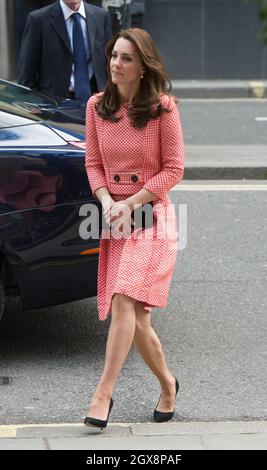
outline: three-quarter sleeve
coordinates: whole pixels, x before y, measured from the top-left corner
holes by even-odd
[[[88,101],[87,105],[86,114],[86,148],[85,165],[88,178],[91,188],[93,195],[96,190],[102,187],[108,187],[107,183],[103,164],[101,155],[99,147],[99,143],[97,134],[95,110],[95,96],[92,96]]]
[[[161,171],[146,181],[144,188],[157,195],[160,199],[164,198],[170,189],[182,180],[184,171],[184,147],[181,123],[177,106],[173,98],[169,98],[169,112],[164,112],[161,117],[160,128],[161,163]]]

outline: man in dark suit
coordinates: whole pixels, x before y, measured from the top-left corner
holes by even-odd
[[[29,13],[22,41],[18,67],[18,83],[29,87],[60,101],[66,98],[80,99],[85,102],[93,92],[100,91],[104,88],[106,81],[105,48],[106,44],[112,35],[109,16],[106,10],[86,3],[81,0],[60,0],[53,4]]]
[[[19,52],[22,35],[25,27],[27,17],[30,12],[48,5],[54,3],[55,0],[15,0],[15,15],[17,43],[17,47]]]

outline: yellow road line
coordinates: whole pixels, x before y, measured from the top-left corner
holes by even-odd
[[[264,81],[249,81],[249,88],[254,97],[260,98],[264,98],[265,94],[265,85]]]
[[[80,423],[53,423],[45,424],[47,423],[39,424],[28,424],[6,425],[0,425],[0,439],[3,438],[16,438],[17,436],[17,430],[19,429],[34,428],[51,428],[74,427],[79,427],[83,428],[84,426],[82,422]],[[129,423],[110,423],[110,427],[111,426],[129,427]]]
[[[267,191],[267,183],[265,184],[180,184],[175,186],[171,191]]]
[[[16,437],[17,427],[16,425],[8,425],[6,426],[0,425],[0,438],[10,438],[10,437],[14,438]]]

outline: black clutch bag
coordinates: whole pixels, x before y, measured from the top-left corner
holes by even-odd
[[[153,203],[148,202],[150,203],[146,203],[132,211],[131,216],[135,224],[131,226],[131,231],[135,230],[136,229],[144,229],[153,227]],[[99,213],[100,217],[99,223],[100,231],[100,233],[102,229],[109,229],[109,227],[105,220],[101,209]]]

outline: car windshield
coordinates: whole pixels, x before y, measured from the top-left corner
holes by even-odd
[[[0,80],[0,128],[5,128],[28,124],[36,122],[45,121],[51,119],[57,110],[57,104],[54,100],[34,92],[28,88],[20,86],[4,80]]]

